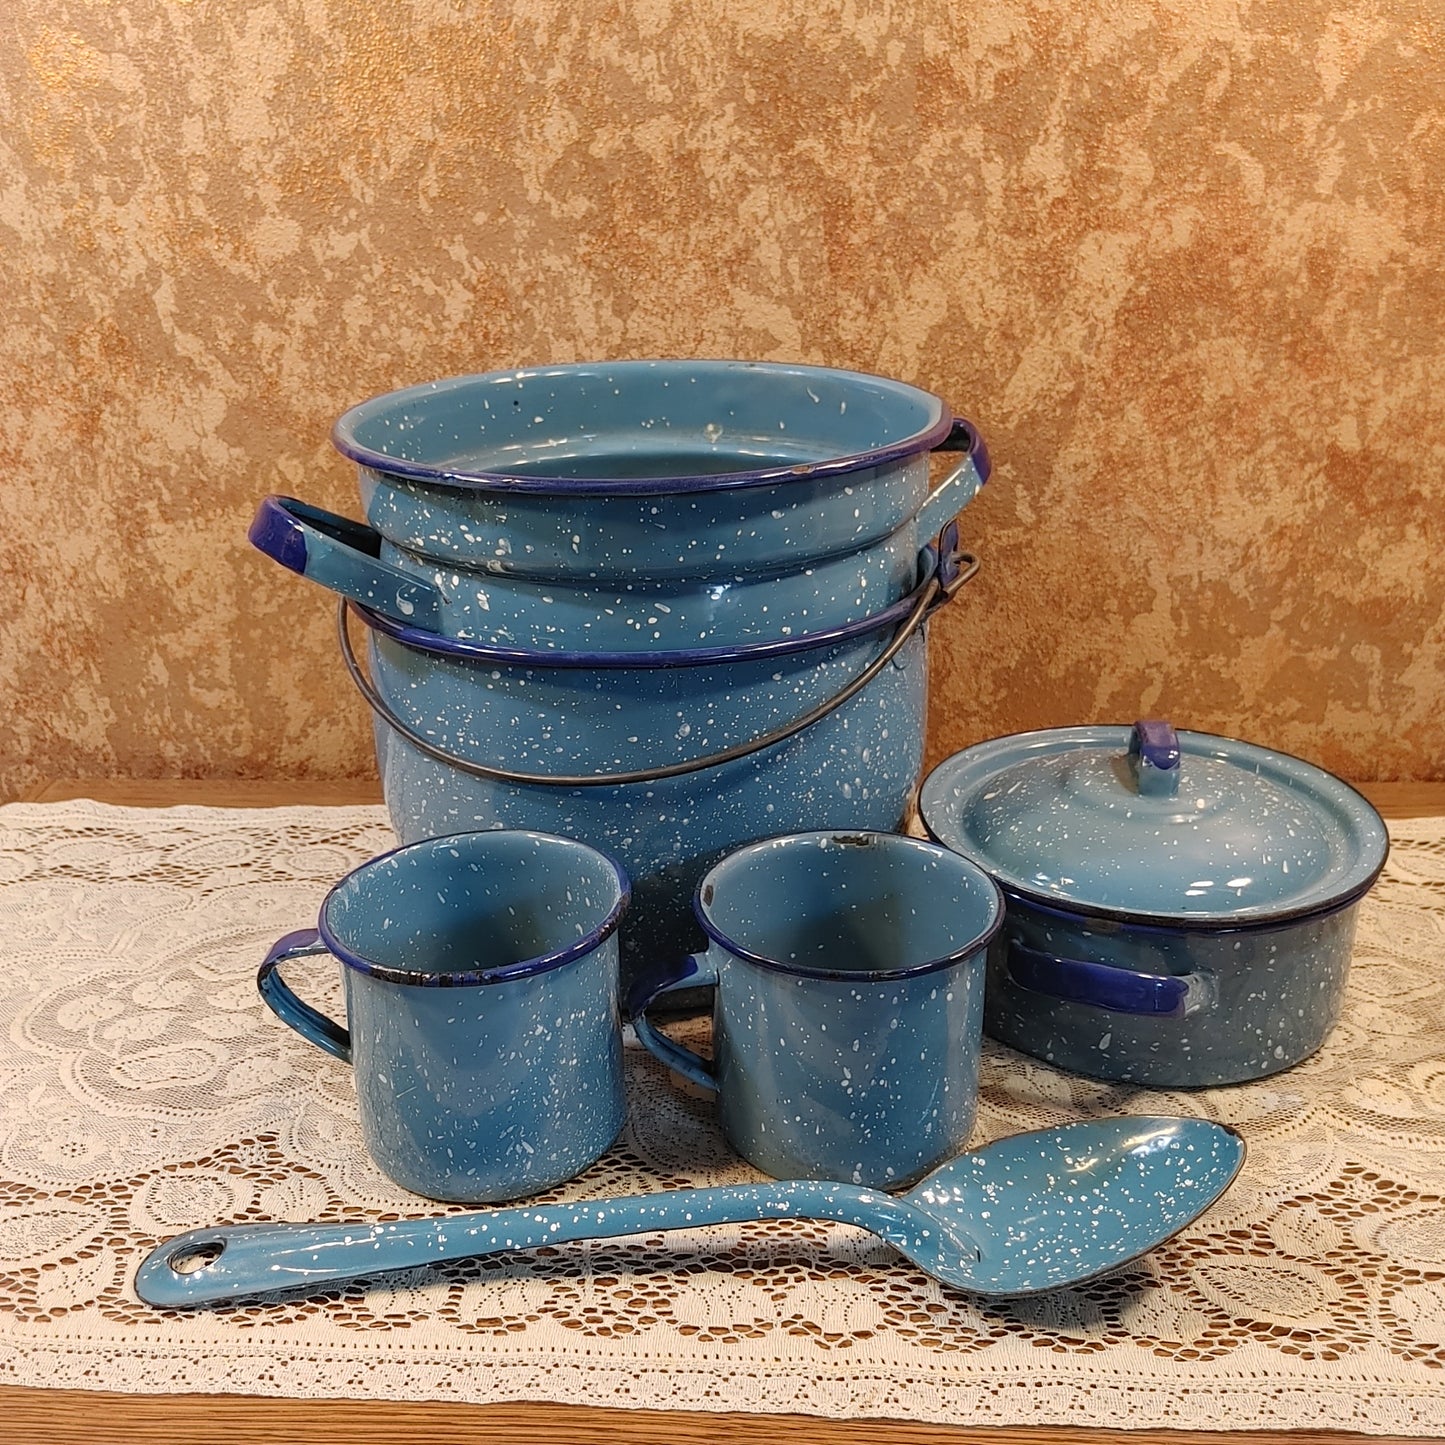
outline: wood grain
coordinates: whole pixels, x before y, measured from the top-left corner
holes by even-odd
[[[0,1437],[9,1445],[54,1445],[58,1442],[103,1442],[107,1445],[213,1445],[222,1438],[230,1445],[377,1445],[411,1439],[431,1445],[468,1445],[491,1440],[514,1445],[621,1445],[720,1445],[720,1441],[772,1445],[784,1436],[795,1445],[1067,1445],[1247,1445],[1252,1440],[1287,1445],[1417,1445],[1419,1440],[1328,1431],[1250,1435],[1234,1432],[1092,1430],[1078,1427],[987,1429],[879,1420],[831,1420],[810,1416],[616,1410],[543,1404],[468,1406],[421,1402],[327,1400],[301,1401],[235,1396],[188,1395],[149,1397],[100,1392],[44,1391],[0,1386]]]
[[[397,1401],[307,1400],[185,1394],[154,1396],[0,1386],[0,1440],[6,1445],[149,1445],[212,1445],[219,1437],[233,1445],[375,1445],[414,1437],[435,1445],[498,1441],[516,1445],[604,1445],[717,1445],[721,1442],[774,1442],[784,1435],[799,1445],[1043,1445],[1359,1445],[1418,1445],[1404,1437],[1364,1436],[1340,1431],[1278,1432],[1115,1431],[1079,1427],[986,1429],[880,1420],[831,1420],[818,1417],[617,1410],[539,1403],[475,1406]],[[27,801],[54,802],[81,797],[130,806],[165,806],[188,803],[242,808],[295,804],[341,805],[380,801],[377,782],[367,779],[327,783],[240,781],[59,780],[38,784],[27,793]],[[1445,783],[1360,784],[1386,818],[1445,815]]]

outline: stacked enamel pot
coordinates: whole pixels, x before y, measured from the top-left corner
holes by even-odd
[[[721,857],[751,840],[808,828],[900,829],[922,764],[926,673],[923,622],[973,571],[951,520],[988,476],[988,458],[977,433],[930,394],[891,380],[823,368],[734,362],[658,361],[583,364],[463,377],[383,395],[344,414],[333,441],[359,468],[364,525],[282,497],[263,501],[250,539],[282,564],[340,594],[342,654],[372,708],[384,796],[402,842],[486,828],[526,828],[583,840],[618,857],[633,879],[634,903],[621,937],[624,986],[646,958],[687,953],[702,942],[689,906],[699,877]],[[961,452],[960,464],[930,491],[929,453]],[[367,629],[366,669],[353,654],[347,612]]]

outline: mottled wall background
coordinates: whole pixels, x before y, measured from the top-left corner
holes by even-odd
[[[275,489],[354,513],[354,478],[326,442],[332,417],[366,394],[459,371],[598,357],[724,355],[811,361],[888,373],[934,389],[984,427],[1000,467],[967,527],[987,571],[934,628],[933,755],[1002,730],[1150,713],[1291,749],[1358,778],[1445,776],[1445,486],[1445,77],[1439,0],[848,0],[497,0],[496,4],[331,0],[28,0],[7,14],[0,66],[0,529],[8,618],[0,638],[0,796],[41,775],[348,775],[369,769],[369,735],[335,655],[329,598],[249,551],[243,534],[257,497]]]

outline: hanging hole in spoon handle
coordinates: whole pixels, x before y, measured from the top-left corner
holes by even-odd
[[[164,1256],[166,1264],[178,1275],[189,1276],[218,1260],[226,1250],[226,1243],[223,1239],[209,1242],[198,1242],[183,1246]]]
[[[224,1297],[226,1291],[211,1289],[216,1266],[228,1253],[232,1234],[257,1227],[220,1225],[195,1229],[177,1236],[156,1246],[137,1269],[134,1285],[136,1294],[144,1302],[158,1308],[186,1307],[199,1291],[203,1298],[214,1300]]]

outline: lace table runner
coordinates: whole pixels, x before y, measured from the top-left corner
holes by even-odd
[[[391,1186],[361,1150],[348,1071],[265,1013],[254,991],[255,966],[273,937],[311,922],[328,883],[392,841],[380,808],[128,809],[81,802],[0,807],[0,1192],[0,1380],[21,1384],[151,1392],[228,1391],[281,1396],[513,1401],[894,1417],[982,1425],[1062,1423],[1248,1429],[1302,1427],[1445,1434],[1445,819],[1396,823],[1389,871],[1364,906],[1345,1016],[1323,1051],[1292,1071],[1249,1086],[1205,1092],[1147,1091],[1080,1080],[987,1044],[977,1140],[1103,1113],[1181,1112],[1230,1121],[1247,1136],[1250,1158],[1232,1191],[1185,1234],[1110,1278],[1018,1303],[984,1303],[936,1284],[857,1229],[790,1221],[559,1249],[425,1270],[278,1305],[175,1314],[141,1306],[129,1286],[136,1264],[158,1238],[218,1220],[365,1218],[438,1209]],[[757,1178],[721,1142],[707,1101],[681,1093],[649,1057],[629,1047],[630,1120],[624,1139],[586,1175],[548,1198],[579,1198]],[[331,970],[315,967],[306,984],[320,991]]]

